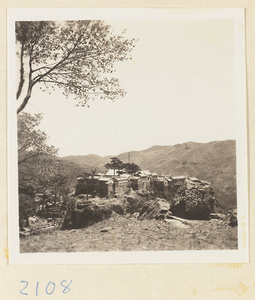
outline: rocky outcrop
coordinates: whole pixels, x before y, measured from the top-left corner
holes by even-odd
[[[214,212],[215,206],[215,198],[213,189],[212,185],[208,182],[204,181],[200,181],[195,178],[187,178],[184,186],[178,189],[171,205],[171,211],[174,215],[185,218],[190,219],[208,219],[210,214],[210,213]]]
[[[115,196],[118,198],[104,199],[97,197],[88,199],[87,195],[80,195],[74,199],[75,205],[70,209],[66,213],[63,224],[63,229],[79,228],[86,227],[95,223],[111,217],[114,213],[121,214],[130,214],[140,220],[150,220],[154,219],[159,220],[165,220],[174,219],[170,216],[175,216],[187,219],[219,219],[221,218],[220,214],[215,214],[215,199],[212,185],[208,182],[204,181],[200,181],[195,178],[187,178],[185,184],[176,190],[172,198],[167,200],[160,198],[155,198],[155,194],[151,192],[139,192],[131,190],[129,193],[117,195]],[[235,224],[234,214],[229,215],[229,224]]]
[[[226,219],[229,226],[230,225],[232,227],[234,227],[238,225],[237,213],[237,209],[233,209],[233,210],[228,211],[226,215]]]
[[[82,199],[80,195],[79,198],[76,198],[76,204],[72,209],[68,210],[66,214],[63,222],[62,229],[81,228],[89,226],[93,224],[101,221],[110,217],[114,213],[123,214],[125,211],[125,204],[123,200],[119,199],[109,199],[105,200],[98,198],[88,199],[90,200]]]
[[[162,220],[166,218],[167,218],[168,215],[171,214],[170,210],[170,206],[169,202],[164,199],[158,198],[156,200],[152,200],[148,201],[144,204],[144,206],[139,215],[138,219],[142,220],[147,219],[151,219]]]
[[[104,199],[98,197],[94,198],[88,198],[87,194],[82,194],[73,199],[73,204],[69,210],[67,211],[64,219],[62,228],[64,229],[81,228],[86,227],[95,223],[99,222],[112,216],[113,213],[118,213],[116,214],[122,215],[127,213],[131,214],[138,213],[143,209],[144,205],[148,199],[151,199],[152,195],[150,192],[136,192],[132,190],[126,194],[123,193],[116,195],[116,198]]]
[[[140,212],[143,208],[145,203],[150,197],[149,193],[143,192],[136,192],[132,190],[125,196],[126,202],[126,212],[132,214],[136,212]]]
[[[91,205],[86,208],[82,209],[77,209],[66,215],[63,224],[62,229],[81,228],[86,227],[95,223],[103,220],[107,218],[109,218],[113,211],[103,206],[93,205]]]

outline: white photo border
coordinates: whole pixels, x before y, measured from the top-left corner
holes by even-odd
[[[150,264],[155,263],[159,264],[172,263],[249,263],[248,222],[248,179],[247,156],[247,132],[246,109],[246,79],[245,56],[245,38],[244,9],[240,8],[208,9],[193,9],[131,8],[57,8],[8,8],[8,32],[7,36],[8,54],[8,231],[9,253],[9,263],[26,265],[37,264]],[[235,23],[235,83],[236,124],[236,128],[237,188],[238,228],[238,250],[215,250],[159,251],[101,252],[49,253],[20,253],[19,244],[18,199],[17,154],[17,124],[15,91],[16,87],[14,78],[16,78],[15,55],[15,21],[62,20],[71,20],[87,19],[118,20],[124,19],[129,20],[190,19],[233,19]]]

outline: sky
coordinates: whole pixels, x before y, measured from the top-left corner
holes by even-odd
[[[120,84],[127,92],[126,96],[114,102],[107,100],[97,100],[90,103],[90,108],[76,107],[74,99],[70,95],[67,100],[58,89],[50,95],[37,89],[33,91],[32,97],[24,111],[31,113],[43,113],[44,117],[41,123],[41,128],[48,136],[48,143],[53,145],[59,149],[59,156],[96,154],[101,155],[117,155],[123,152],[146,149],[154,145],[172,145],[189,141],[200,142],[208,142],[216,140],[235,139],[236,135],[235,126],[235,38],[234,23],[232,19],[206,19],[135,20],[106,20],[114,29],[118,33],[127,28],[126,36],[132,38],[140,38],[132,54],[132,60],[116,64],[116,75],[120,80]]]

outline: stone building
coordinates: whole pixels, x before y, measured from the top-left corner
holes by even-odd
[[[142,179],[138,176],[131,176],[130,179],[130,188],[132,188],[134,190],[141,190],[143,188],[143,184]]]
[[[99,183],[98,188],[98,193],[101,198],[105,198],[103,197],[109,198],[113,197],[114,193],[113,186],[113,180],[108,178],[100,178],[98,179]]]

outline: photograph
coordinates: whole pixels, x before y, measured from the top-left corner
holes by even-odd
[[[162,253],[166,255],[188,253],[211,253],[225,251],[244,251],[236,259],[247,260],[247,240],[244,236],[247,224],[248,208],[247,189],[245,64],[244,22],[242,9],[201,9],[197,10],[165,9],[100,9],[64,12],[45,10],[40,11],[13,9],[9,22],[9,107],[11,143],[11,161],[9,175],[11,194],[9,208],[11,240],[18,254],[99,253]]]

